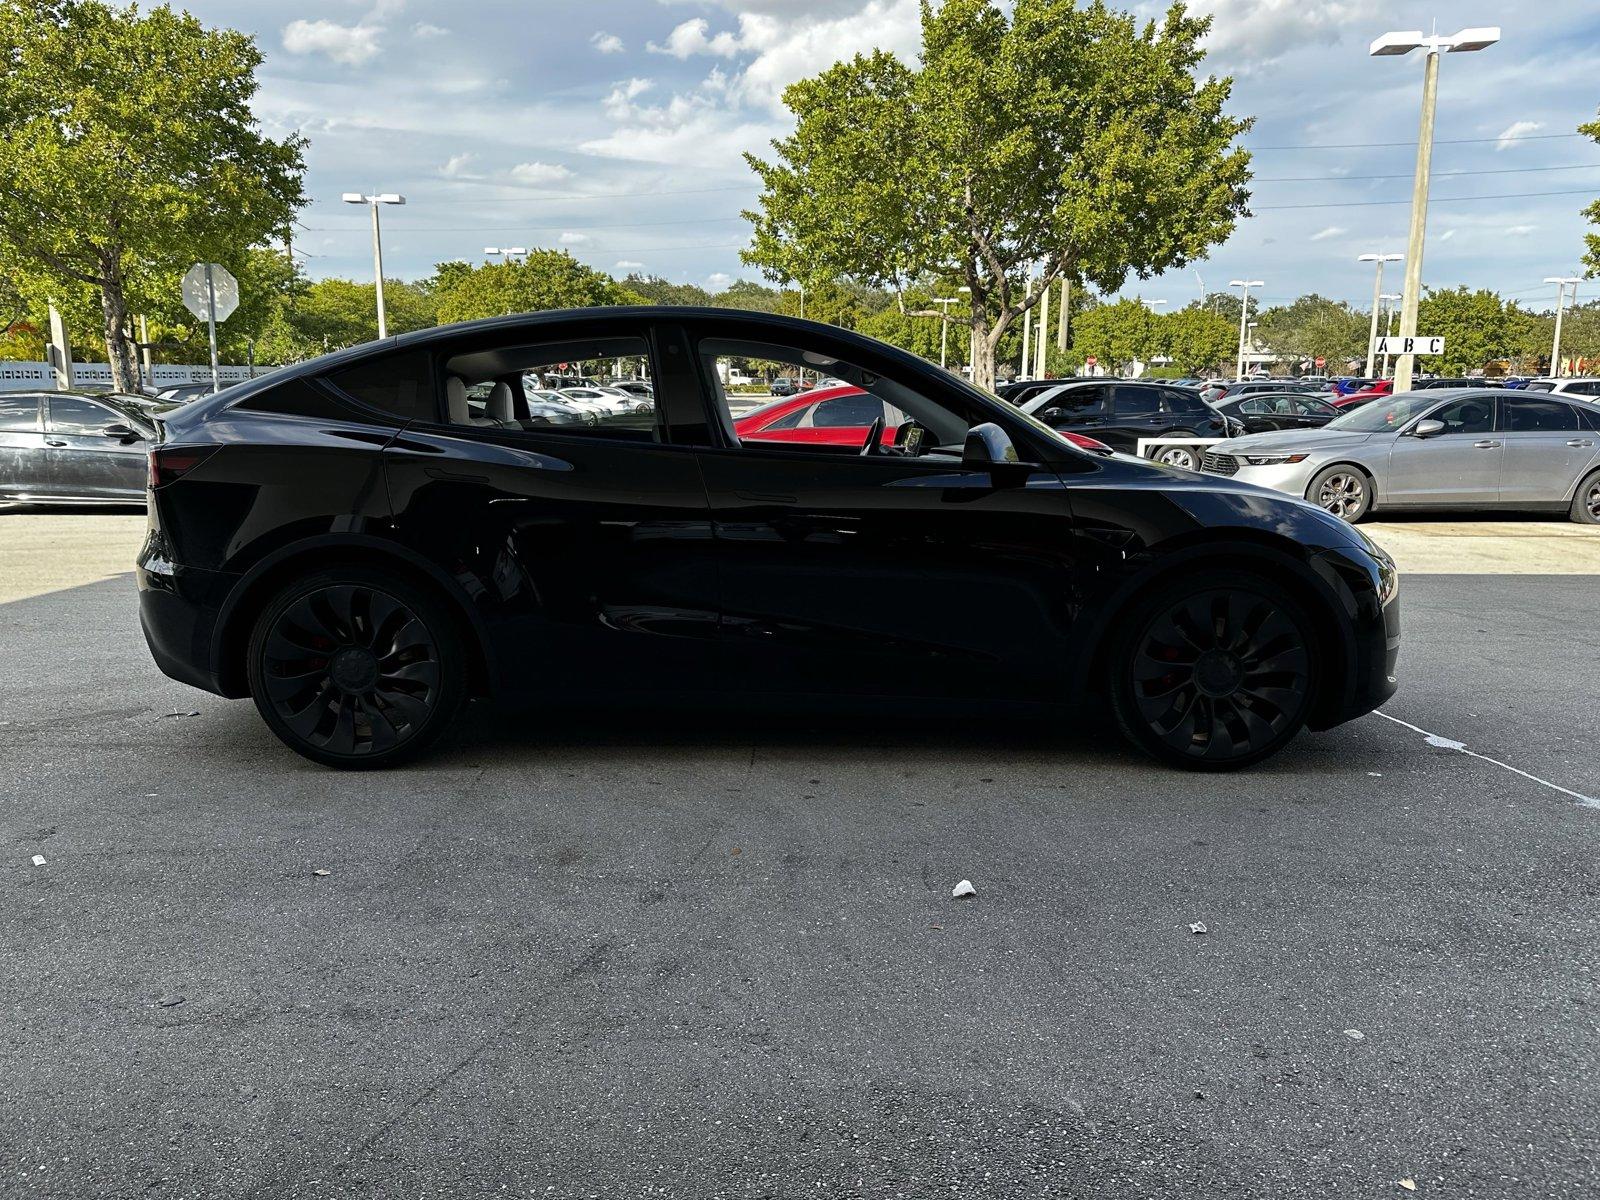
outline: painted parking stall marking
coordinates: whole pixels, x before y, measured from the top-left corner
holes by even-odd
[[[1373,714],[1424,736],[1428,745],[1457,751],[1468,756],[1490,763],[1572,798],[1578,805],[1600,809],[1600,798],[1591,797],[1561,786],[1524,770],[1470,749],[1462,742],[1433,733],[1377,709]]]

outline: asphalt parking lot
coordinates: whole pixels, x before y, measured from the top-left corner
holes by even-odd
[[[478,714],[452,749],[399,773],[329,774],[280,748],[247,704],[200,695],[158,675],[142,643],[128,567],[143,516],[0,512],[0,1080],[0,1191],[20,1195],[1083,1196],[1402,1196],[1575,1197],[1600,1191],[1600,804],[1600,737],[1595,729],[1600,533],[1555,522],[1411,521],[1370,526],[1404,569],[1402,690],[1385,712],[1297,742],[1275,761],[1237,776],[1191,777],[1146,764],[1096,729],[908,722],[903,729],[719,715]]]

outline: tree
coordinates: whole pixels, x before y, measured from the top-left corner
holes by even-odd
[[[1140,299],[1123,299],[1113,303],[1102,304],[1084,313],[1077,319],[1074,346],[1079,362],[1086,356],[1094,356],[1103,364],[1120,368],[1135,362],[1147,362],[1165,349],[1162,322]]]
[[[1473,290],[1461,285],[1453,289],[1427,289],[1418,306],[1418,330],[1429,336],[1444,337],[1446,354],[1424,359],[1425,368],[1444,374],[1455,374],[1484,367],[1493,360],[1510,357],[1517,348],[1523,312],[1515,305],[1506,306],[1497,293],[1484,289]]]
[[[639,295],[644,303],[663,305],[684,305],[705,306],[713,303],[711,294],[697,284],[674,284],[663,278],[632,273],[621,281],[621,286]]]
[[[1096,0],[1081,7],[1072,0],[1017,0],[1009,15],[984,0],[923,0],[921,64],[909,67],[885,51],[859,57],[790,86],[783,98],[798,120],[794,134],[774,142],[775,161],[746,156],[763,185],[747,260],[782,282],[842,279],[903,293],[908,280],[956,272],[971,293],[967,320],[977,336],[976,382],[993,384],[996,351],[1014,321],[1061,275],[1114,292],[1131,272],[1142,278],[1191,261],[1229,234],[1246,204],[1250,156],[1232,143],[1250,124],[1224,113],[1232,80],[1196,77],[1209,20],[1193,18],[1177,3],[1161,22],[1144,25]]]
[[[133,305],[149,305],[174,276],[196,260],[220,261],[285,229],[304,201],[301,186],[303,141],[296,135],[279,142],[264,137],[250,108],[261,58],[252,38],[231,30],[208,30],[191,16],[160,7],[143,15],[132,5],[120,9],[100,0],[0,0],[0,177],[0,271],[15,270],[38,293],[90,291],[96,296],[114,387],[128,389],[136,382],[133,349],[128,332]]]
[[[1586,251],[1584,258],[1584,264],[1590,277],[1600,274],[1600,234],[1585,234]],[[1578,132],[1600,143],[1600,119],[1578,127]],[[1600,225],[1600,200],[1596,200],[1584,210],[1584,214],[1592,224]]]
[[[626,298],[622,287],[607,276],[593,270],[564,251],[535,249],[522,261],[485,264],[452,273],[438,288],[438,320],[448,323],[538,310],[583,307],[620,303]]]
[[[1351,358],[1364,357],[1369,330],[1369,315],[1352,309],[1349,305],[1313,293],[1298,298],[1290,304],[1264,309],[1259,312],[1258,340],[1288,362],[1312,361],[1321,357],[1328,366],[1341,366]]]
[[[1224,361],[1233,359],[1237,353],[1237,321],[1228,319],[1199,304],[1191,304],[1183,309],[1160,318],[1165,328],[1166,352],[1178,368],[1186,372],[1217,372]]]

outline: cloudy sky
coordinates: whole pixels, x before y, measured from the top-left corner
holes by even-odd
[[[737,258],[747,227],[737,216],[756,194],[741,157],[787,129],[779,95],[789,81],[875,45],[911,58],[917,46],[917,0],[319,0],[188,0],[201,19],[253,32],[266,57],[257,112],[274,134],[299,129],[309,138],[309,206],[295,246],[311,275],[370,276],[367,214],[338,202],[343,190],[403,191],[408,207],[384,210],[387,273],[415,278],[444,258],[481,258],[485,245],[560,246],[609,273],[637,270],[717,288],[736,276],[759,277]],[[1572,132],[1600,106],[1593,65],[1600,46],[1600,7],[1591,0],[1553,0],[1518,7],[1494,0],[1198,0],[1194,7],[1215,13],[1209,68],[1236,76],[1234,111],[1259,118],[1245,143],[1256,152],[1253,215],[1200,267],[1124,288],[1176,306],[1241,274],[1263,279],[1268,304],[1309,290],[1366,304],[1372,287],[1359,252],[1404,249],[1421,75],[1419,57],[1369,59],[1366,45],[1385,29],[1428,28],[1437,13],[1454,28],[1504,22],[1504,41],[1483,53],[1443,57],[1426,283],[1490,286],[1540,306],[1546,275],[1575,272],[1584,226],[1579,210],[1600,193],[1600,148]],[[1162,4],[1132,3],[1153,16]]]

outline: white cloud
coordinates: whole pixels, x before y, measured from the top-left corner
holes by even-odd
[[[514,165],[509,172],[512,178],[522,183],[542,185],[560,182],[572,177],[572,171],[563,165],[546,163],[538,161],[531,161]]]
[[[602,32],[596,32],[590,39],[591,43],[599,53],[609,55],[623,52],[625,47],[621,38],[613,34]]]
[[[1458,231],[1453,228],[1443,232],[1438,236],[1437,241],[1442,242],[1452,239]]]
[[[418,22],[412,26],[412,35],[419,39],[432,39],[447,36],[451,30],[444,27],[426,22]]]
[[[644,263],[640,261],[623,259],[617,262],[614,269],[621,270],[634,270],[644,268]]]
[[[466,169],[477,156],[464,152],[450,157],[447,161],[439,170],[440,175],[450,178],[478,178],[481,177],[469,174]]]
[[[725,272],[715,272],[707,277],[706,284],[709,290],[718,291],[726,289],[733,281],[733,277]]]
[[[632,102],[655,85],[652,79],[634,77],[614,84],[612,89],[602,101],[602,109],[611,120],[621,123],[627,121],[636,114]]]
[[[1503,232],[1506,236],[1519,237],[1529,236],[1538,230],[1539,226],[1532,224],[1520,224],[1505,228]]]
[[[1518,140],[1544,127],[1543,122],[1520,120],[1511,124],[1498,135],[1495,147],[1496,151],[1503,151],[1513,147]]]
[[[743,50],[742,38],[744,26],[749,22],[771,22],[773,18],[752,14],[740,14],[741,33],[737,35],[728,31],[721,32],[710,38],[706,37],[710,23],[704,18],[694,18],[678,25],[670,33],[664,45],[649,42],[646,47],[650,52],[668,55],[680,59],[706,54],[730,57]]]
[[[288,53],[303,55],[322,54],[335,62],[353,66],[360,66],[380,54],[382,29],[380,25],[362,23],[348,26],[325,20],[296,20],[285,26],[282,36],[283,46]]]
[[[570,231],[566,231],[561,233],[558,240],[561,245],[581,245],[591,241],[589,235],[583,233]]]
[[[1310,236],[1309,240],[1313,242],[1318,242],[1327,240],[1341,235],[1348,231],[1343,227],[1333,226],[1329,226]]]
[[[1277,60],[1296,50],[1345,42],[1365,47],[1369,28],[1376,32],[1385,27],[1379,19],[1394,6],[1387,0],[1197,0],[1190,6],[1194,16],[1212,15],[1213,22],[1205,43],[1214,71],[1237,74]]]

